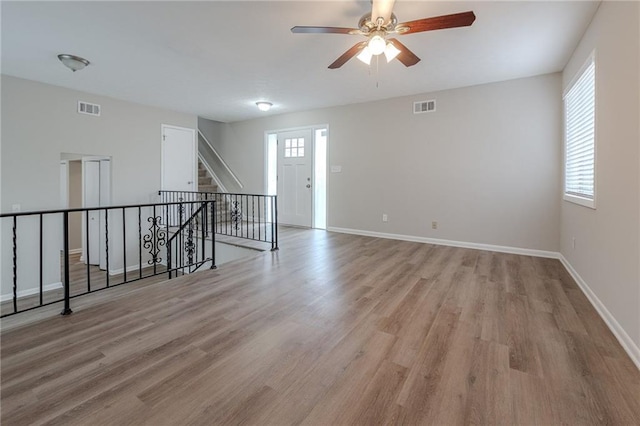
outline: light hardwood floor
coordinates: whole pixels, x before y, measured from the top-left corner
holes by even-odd
[[[226,264],[221,268],[139,288],[132,284],[74,300],[74,315],[35,319],[12,317],[3,321],[1,356],[2,425],[53,424],[76,425],[112,424],[117,425],[253,424],[257,425],[402,424],[577,424],[640,424],[640,374],[575,283],[556,260],[313,231],[281,229],[280,251]]]

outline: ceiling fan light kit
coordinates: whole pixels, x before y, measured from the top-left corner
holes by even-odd
[[[367,37],[367,41],[355,44],[327,68],[334,69],[338,68],[355,56],[363,62],[369,65],[373,57],[384,53],[388,63],[396,58],[407,67],[417,64],[421,59],[395,38],[387,39],[387,36],[393,34],[402,35],[443,29],[463,27],[472,25],[476,17],[472,11],[421,19],[398,24],[396,16],[392,12],[395,0],[372,0],[372,12],[363,15],[356,28],[302,26],[295,26],[291,29],[292,33],[306,33],[360,35]]]

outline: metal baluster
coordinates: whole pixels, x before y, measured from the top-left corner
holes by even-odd
[[[63,251],[64,261],[64,298],[64,308],[60,315],[68,315],[72,313],[72,311],[70,308],[70,290],[69,267],[69,212],[64,210],[63,215],[63,229],[64,237],[63,235],[64,247]]]
[[[177,256],[179,253],[179,261],[180,261],[179,265],[181,268],[182,275],[184,275],[184,254],[182,251],[184,240],[182,231],[179,231],[178,240],[179,238],[179,243],[176,252]],[[179,230],[182,225],[183,221],[183,210],[182,197],[181,197],[178,211],[179,213]]]
[[[17,216],[14,215],[13,218],[12,236],[13,244],[13,303],[14,313],[18,312],[17,311]]]
[[[252,197],[252,239],[256,240],[255,239],[255,197],[254,195],[250,196]]]
[[[43,275],[43,214],[40,214],[39,217],[39,304],[42,305],[43,303],[43,280],[44,282]]]
[[[206,225],[206,216],[208,216],[208,211],[207,207],[208,205],[208,201],[202,202],[201,213],[201,220],[204,225],[201,228],[201,237],[202,241],[201,244],[201,261],[204,261],[206,254],[205,255],[206,243],[207,232]]]
[[[261,216],[260,209],[262,197],[259,197],[258,200],[258,215],[257,213],[258,221],[258,239],[260,242],[261,238]]]
[[[170,242],[167,245],[167,268],[169,276],[169,279],[173,278],[172,277],[172,252],[171,247],[172,241],[168,241]]]
[[[127,283],[127,273],[126,250],[126,220],[125,209],[123,206],[122,211],[122,226],[123,248],[123,283]]]
[[[87,286],[87,291],[89,292],[91,291],[90,282],[90,260],[89,251],[90,253],[89,246],[89,210],[85,210],[85,246],[84,253],[86,257],[85,261],[86,261]]]
[[[157,236],[157,230],[151,232],[153,240],[153,246],[152,246],[154,251],[157,250],[158,245]],[[155,276],[157,273],[157,261],[156,254],[152,254],[153,258],[153,275]],[[156,225],[156,207],[154,204],[153,208],[153,212],[152,210],[153,215],[152,226]]]
[[[106,262],[106,287],[109,287],[109,239],[108,218],[108,210],[104,208],[105,214],[105,240]]]
[[[217,267],[215,263],[215,232],[212,232],[211,239],[211,248],[212,252],[211,257],[211,265],[210,269],[216,269]],[[211,209],[213,216],[214,226],[216,221],[215,214],[216,205],[215,201],[211,204]]]
[[[138,232],[139,264],[139,277],[141,280],[142,276],[142,238],[141,217],[141,208],[139,205],[138,210]]]
[[[277,250],[279,249],[278,244],[278,232],[277,225],[278,221],[277,202],[277,196],[273,196],[273,201],[275,213],[275,218],[273,226],[275,230],[275,248],[271,248],[273,249],[271,250]],[[273,240],[273,233],[272,235],[272,242]],[[272,243],[272,247],[273,247],[273,241]]]

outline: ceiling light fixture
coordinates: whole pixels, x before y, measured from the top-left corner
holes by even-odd
[[[81,70],[90,64],[90,62],[84,58],[73,55],[67,54],[58,54],[58,58],[66,67],[70,69],[74,72],[80,70]]]
[[[265,112],[270,110],[273,105],[271,102],[261,101],[257,101],[256,104],[260,111],[261,111]]]
[[[368,43],[368,47],[372,55],[378,55],[382,54],[385,50],[386,42],[382,35],[378,31],[378,33],[373,35],[370,39]]]

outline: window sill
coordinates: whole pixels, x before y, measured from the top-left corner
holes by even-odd
[[[586,207],[590,208],[595,210],[595,199],[590,199],[577,196],[569,194],[564,194],[563,199],[566,201]]]

